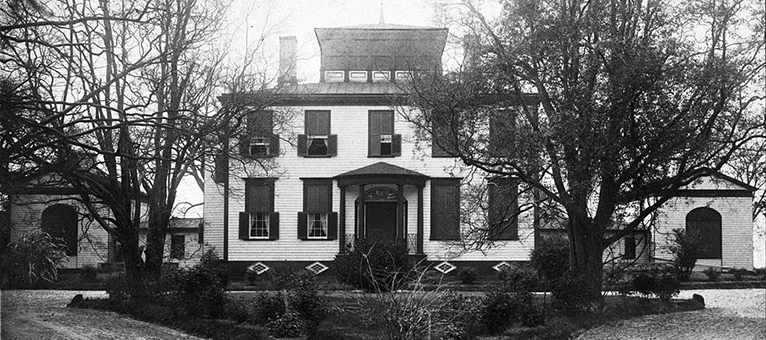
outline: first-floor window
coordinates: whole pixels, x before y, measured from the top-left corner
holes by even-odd
[[[171,235],[171,258],[180,260],[184,258],[185,252],[185,235]]]
[[[241,240],[275,240],[279,238],[279,213],[274,211],[274,179],[266,178],[249,178],[244,180],[246,185],[245,196],[245,211],[239,213],[239,235]]]
[[[636,257],[636,240],[634,236],[625,236],[624,239],[624,259],[635,259]]]
[[[304,207],[303,211],[298,213],[298,238],[302,240],[333,240],[337,238],[337,232],[338,220],[337,213],[332,211],[332,187],[333,183],[332,179],[320,178],[304,178]]]
[[[254,238],[256,239],[261,238],[265,239],[269,237],[269,213],[250,213],[250,230],[249,232],[250,238]]]
[[[307,213],[309,229],[308,234],[308,238],[327,238],[328,217],[328,213]]]

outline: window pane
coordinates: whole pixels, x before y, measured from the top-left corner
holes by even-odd
[[[269,235],[269,213],[252,213],[251,218],[250,237],[255,238],[267,238]]]
[[[308,155],[327,155],[329,150],[326,136],[318,137],[313,137],[313,136],[309,138]]]
[[[311,238],[325,238],[327,235],[327,224],[328,214],[324,213],[313,213],[308,215],[309,222],[308,220],[309,229],[308,236]]]

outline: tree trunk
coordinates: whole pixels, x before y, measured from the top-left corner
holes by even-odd
[[[137,231],[130,227],[121,229],[122,234],[117,240],[121,245],[125,268],[126,282],[128,288],[128,292],[131,297],[140,297],[146,295],[144,271],[144,264],[141,255],[141,249],[139,245],[139,239]]]
[[[603,251],[601,244],[602,235],[597,232],[597,227],[588,217],[578,217],[579,214],[570,214],[567,227],[570,244],[570,269],[575,276],[582,280],[588,289],[582,293],[589,301],[600,301],[601,297],[603,262]]]
[[[159,280],[162,273],[162,266],[164,259],[165,239],[169,222],[170,216],[169,212],[161,211],[156,211],[159,209],[151,209],[150,213],[145,252],[146,257],[145,270],[146,278],[154,280]]]

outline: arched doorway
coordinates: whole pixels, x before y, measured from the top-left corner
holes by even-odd
[[[686,231],[687,235],[692,235],[698,238],[701,249],[699,259],[722,259],[722,217],[716,210],[706,207],[699,207],[689,212],[686,216]]]
[[[356,216],[364,216],[364,234],[366,238],[381,240],[395,240],[404,236],[398,234],[403,232],[397,226],[397,220],[400,208],[404,218],[403,222],[406,226],[406,213],[407,201],[403,199],[401,208],[398,204],[398,198],[399,194],[397,190],[387,187],[374,187],[364,192],[364,198],[362,202],[358,197],[356,203],[356,210],[364,209],[364,214],[356,214]]]
[[[66,243],[66,254],[69,256],[76,256],[78,249],[78,220],[76,210],[71,206],[63,204],[55,204],[43,210],[41,218],[41,229],[53,237],[61,239]]]

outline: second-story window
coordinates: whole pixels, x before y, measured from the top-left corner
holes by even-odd
[[[369,131],[368,154],[371,157],[391,157],[401,155],[401,134],[394,134],[394,112],[391,110],[371,110],[369,113]]]
[[[279,155],[279,138],[273,131],[274,123],[273,111],[254,111],[247,114],[246,129],[240,139],[240,154],[246,157],[256,158],[273,157]]]
[[[337,135],[330,134],[330,111],[322,110],[307,110],[305,113],[305,133],[298,136],[298,155],[305,157],[330,157],[337,154]]]

